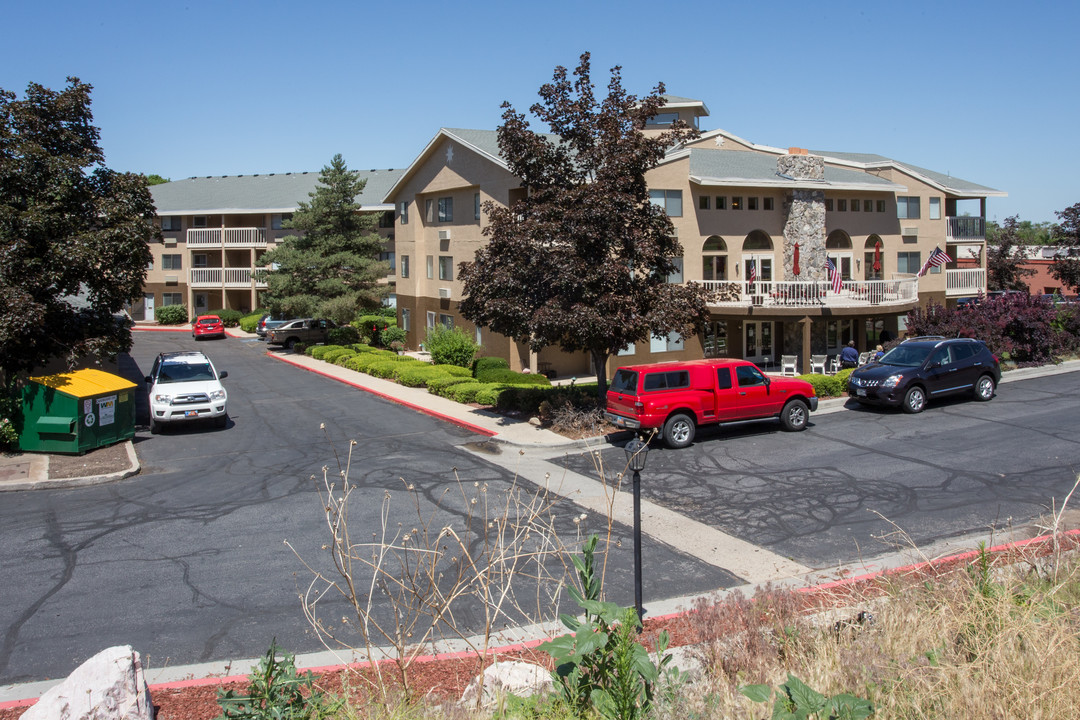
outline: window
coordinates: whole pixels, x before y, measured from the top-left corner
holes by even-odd
[[[743,209],[743,201],[742,197],[733,196],[731,199],[731,210],[739,210]]]
[[[411,313],[410,309],[404,308],[402,310],[402,328],[407,332],[409,332],[411,328]]]
[[[380,215],[378,225],[379,228],[392,228],[394,225],[394,211],[385,211]]]
[[[672,262],[676,269],[666,277],[669,284],[681,284],[683,281],[683,257],[677,257],[672,259]]]
[[[723,390],[732,388],[730,368],[717,368],[717,388]]]
[[[453,197],[438,198],[438,222],[453,222]]]
[[[837,199],[836,204],[837,212],[847,212],[847,199]]]
[[[826,212],[832,212],[834,208],[834,204],[832,199],[825,199],[824,203]]]
[[[285,228],[285,223],[291,220],[294,215],[291,213],[279,213],[271,215],[271,229],[280,230]]]
[[[877,200],[876,203],[876,212],[885,212],[886,208],[886,204],[884,200]]]
[[[405,278],[409,277],[410,268],[409,255],[403,255],[400,262],[400,271],[401,277]]]
[[[774,199],[771,197],[767,197],[763,199],[763,209],[766,211],[772,211],[774,208]]]
[[[900,219],[920,219],[920,197],[897,197],[897,217]]]
[[[409,201],[402,201],[398,207],[399,216],[401,225],[405,225],[408,224],[408,217]]]
[[[650,339],[650,348],[651,352],[656,353],[672,351],[681,351],[684,347],[683,338],[677,333],[674,332],[664,336],[652,336]]]
[[[434,200],[428,198],[425,202],[425,221],[428,223],[434,223]]]
[[[389,269],[390,273],[395,273],[395,252],[384,252],[380,252],[379,260],[389,264]]]
[[[198,228],[207,228],[207,216],[193,216],[193,227]]]
[[[181,229],[181,217],[170,217],[161,217],[161,229],[164,231],[177,231]]]
[[[650,199],[652,203],[663,208],[669,217],[682,217],[682,194],[681,190],[650,190]]]
[[[665,113],[658,113],[654,116],[646,120],[646,125],[669,125],[678,119],[678,114],[673,112],[667,112]]]
[[[630,356],[634,355],[636,351],[636,347],[633,342],[620,350],[617,354],[619,356]]]
[[[863,204],[863,211],[868,213],[872,212],[873,208],[873,202],[868,199],[864,199]]]
[[[727,198],[724,196],[716,196],[716,210],[726,210],[726,202]]]
[[[929,199],[929,219],[933,220],[937,220],[941,219],[941,197],[933,197]]]
[[[192,266],[195,268],[204,268],[208,267],[208,256],[204,253],[197,253],[192,255]],[[179,267],[175,268],[179,270]]]
[[[166,254],[162,256],[162,270],[182,270],[182,255],[178,254]]]
[[[711,203],[711,196],[699,196],[699,209],[704,210],[709,210]]]
[[[643,383],[643,391],[686,388],[690,387],[689,373],[686,369],[679,371],[657,372],[649,373],[645,375]]]
[[[426,258],[426,276],[429,280],[434,278],[434,257],[429,254]]]
[[[481,217],[481,208],[480,193],[474,193],[474,220],[480,221]]]
[[[747,210],[758,210],[758,197],[748,197],[747,200]]]
[[[851,212],[860,212],[860,201],[857,199],[851,199]]]
[[[756,367],[743,365],[736,368],[737,379],[739,387],[746,387],[766,384],[764,377]]]
[[[154,268],[154,261],[152,257],[151,258],[148,263],[147,268],[148,271],[152,271]]]
[[[727,279],[727,249],[724,240],[717,236],[710,236],[703,245],[702,252],[703,273],[702,279],[706,281],[720,281]]]
[[[434,328],[436,325],[436,313],[433,311],[426,311],[426,326],[429,330]]]
[[[917,274],[921,266],[921,253],[917,251],[909,252],[898,252],[897,257],[897,273]]]
[[[474,340],[477,345],[482,345],[482,329],[480,325],[475,326],[475,331]]]
[[[439,324],[448,329],[453,329],[454,325],[453,318],[451,315],[439,313]]]
[[[452,281],[453,279],[453,260],[452,256],[440,256],[438,261],[439,275],[439,280]]]
[[[162,302],[164,306],[175,305],[183,305],[182,293],[166,292],[162,294]]]

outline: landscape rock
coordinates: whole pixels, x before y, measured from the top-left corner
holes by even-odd
[[[44,694],[38,702],[21,715],[20,720],[153,720],[154,711],[139,654],[130,646],[115,646],[100,652],[75,669],[67,679]]]
[[[499,697],[511,693],[520,697],[527,697],[550,689],[552,684],[549,671],[537,665],[520,661],[503,661],[494,663],[486,668],[483,674],[482,706],[489,707],[498,701]],[[466,688],[461,699],[462,704],[475,704],[482,679],[477,676]]]

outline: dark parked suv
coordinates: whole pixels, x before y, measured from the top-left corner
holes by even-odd
[[[998,358],[991,353],[983,342],[969,338],[918,337],[906,340],[886,353],[881,359],[856,369],[849,377],[847,388],[849,396],[861,403],[899,406],[907,413],[920,413],[928,400],[949,395],[969,393],[978,401],[988,401],[992,399],[1001,374]]]

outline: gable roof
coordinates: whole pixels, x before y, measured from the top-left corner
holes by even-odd
[[[868,169],[873,168],[892,167],[915,177],[941,190],[955,195],[981,197],[1007,197],[1007,192],[998,190],[972,182],[876,154],[868,153],[858,153],[810,150],[812,154],[824,156],[827,160],[836,160]]]
[[[890,192],[907,190],[904,186],[860,170],[854,170],[825,166],[823,180],[797,179],[779,174],[775,155],[754,152],[700,148],[689,148],[689,173],[691,181],[701,185],[717,186],[777,187],[798,189],[849,190]]]
[[[150,190],[159,216],[171,215],[244,213],[262,212],[266,213],[291,212],[297,209],[299,202],[308,201],[317,188],[320,172],[301,172],[248,175],[197,177],[151,186]],[[393,210],[392,205],[384,205],[383,199],[388,188],[394,184],[405,170],[380,170],[358,171],[358,178],[367,181],[364,191],[355,199],[363,211]]]

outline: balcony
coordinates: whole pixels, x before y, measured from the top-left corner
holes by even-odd
[[[947,225],[947,241],[985,241],[985,218],[979,217],[961,216],[963,217],[946,217]]]
[[[251,288],[253,280],[256,288],[265,288],[264,270],[253,270],[249,268],[194,268],[189,271],[189,285],[194,288]]]
[[[267,244],[263,228],[250,227],[246,228],[238,228],[188,229],[186,241],[189,248],[266,248]]]
[[[892,280],[843,281],[840,293],[833,292],[831,283],[826,281],[758,281],[751,284],[744,281],[702,281],[703,286],[713,294],[708,303],[711,308],[757,307],[782,309],[803,308],[823,310],[830,309],[890,306],[908,306],[918,301],[918,280],[914,275],[896,274]]]
[[[973,296],[986,293],[986,270],[982,268],[963,268],[961,269],[946,269],[946,276],[947,283],[946,290],[946,295],[950,297],[965,296]]]

